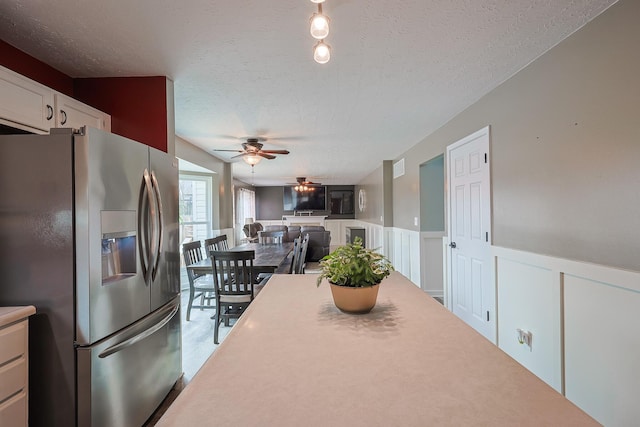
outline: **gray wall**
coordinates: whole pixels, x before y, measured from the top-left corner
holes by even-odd
[[[420,231],[438,232],[445,231],[445,214],[444,159],[444,155],[440,155],[422,164],[420,167]]]
[[[405,158],[406,175],[393,181],[394,226],[417,231],[412,219],[419,211],[419,165],[444,152],[446,146],[486,126],[491,125],[491,152],[494,244],[500,246],[640,271],[640,122],[638,118],[640,96],[640,0],[622,0],[577,32],[545,54],[398,158]]]
[[[356,186],[355,195],[356,219],[367,222],[385,226],[384,208],[385,202],[385,188],[384,184],[385,180],[384,165],[379,167],[366,177]],[[364,191],[366,203],[362,211],[359,209],[358,194],[360,190]]]

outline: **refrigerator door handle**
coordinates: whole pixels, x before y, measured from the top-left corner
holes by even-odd
[[[174,303],[169,305],[162,310],[165,311],[169,311],[169,313],[152,326],[144,330],[138,334],[125,340],[110,346],[97,356],[100,358],[105,358],[137,343],[152,335],[156,332],[161,329],[175,316],[178,311],[180,306],[179,303]]]
[[[151,224],[151,239],[149,239],[149,218],[155,217],[155,207],[150,177],[147,168],[144,169],[143,177],[139,201],[138,218],[138,225],[140,237],[139,242],[140,255],[144,280],[148,285],[153,264],[155,262],[154,253],[156,250],[153,246],[155,243],[155,227]],[[145,205],[145,195],[147,200]]]
[[[155,262],[152,267],[152,280],[155,280],[156,275],[158,271],[158,267],[160,259],[162,252],[164,232],[163,217],[163,211],[162,200],[159,186],[154,170],[151,173],[151,178],[152,186],[154,190],[156,198],[158,215],[153,217],[157,219],[158,233],[158,247],[156,253],[156,257]]]

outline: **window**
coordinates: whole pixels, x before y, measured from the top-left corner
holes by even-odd
[[[243,227],[247,218],[255,219],[255,191],[244,188],[240,188],[236,190],[235,207],[235,221],[236,225],[235,230],[235,237],[237,242],[245,238]]]
[[[203,240],[211,236],[212,231],[211,204],[212,181],[211,177],[207,176],[185,174],[181,173],[179,177],[179,206],[180,240],[183,243],[198,240]]]

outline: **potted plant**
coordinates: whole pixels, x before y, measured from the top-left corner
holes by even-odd
[[[369,312],[375,305],[380,282],[391,273],[394,269],[390,261],[381,254],[371,249],[364,248],[360,237],[355,237],[354,242],[338,248],[323,258],[320,262],[320,273],[317,279],[317,287],[325,277],[329,282],[335,305],[343,312],[358,314]]]

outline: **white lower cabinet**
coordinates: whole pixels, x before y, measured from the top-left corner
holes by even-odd
[[[28,320],[25,319],[0,328],[0,427],[24,427],[28,425],[28,407],[27,403],[28,395]]]

